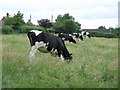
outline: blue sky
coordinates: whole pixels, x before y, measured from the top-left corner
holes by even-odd
[[[82,27],[83,29],[88,28],[97,28],[102,25],[106,26],[106,28],[112,27],[116,27],[118,24],[118,4],[119,0],[1,0],[0,3],[1,4],[0,7],[3,9],[0,9],[0,18],[1,18],[6,15],[7,11],[12,16],[18,12],[19,11],[24,14],[24,19],[26,23],[29,18],[31,14],[32,18],[32,22],[35,24],[37,24],[37,20],[39,20],[43,18],[46,18],[51,19],[52,13],[53,15],[53,19],[55,20],[59,14],[63,15],[66,13],[68,13],[74,17],[76,21],[82,24]]]

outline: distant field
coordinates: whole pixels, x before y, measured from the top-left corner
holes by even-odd
[[[90,38],[92,39],[86,38],[83,42],[77,40],[77,44],[76,45],[71,43],[66,43],[66,47],[67,47],[69,51],[73,53],[73,62],[71,63],[64,62],[60,59],[55,57],[51,57],[50,53],[45,54],[38,51],[37,52],[35,56],[36,57],[32,65],[30,67],[29,65],[28,56],[30,51],[30,47],[28,39],[26,35],[24,34],[15,34],[11,35],[3,35],[2,38],[2,50],[3,48],[2,57],[2,87],[5,88],[53,88],[83,88],[114,88],[118,87],[118,40],[113,38],[110,39],[106,38]]]

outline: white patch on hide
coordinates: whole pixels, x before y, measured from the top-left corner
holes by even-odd
[[[44,53],[48,53],[48,52],[47,48],[46,43],[45,43],[41,41],[42,42],[36,42],[36,46],[38,49],[40,51]],[[47,44],[48,44],[48,43],[47,42]]]
[[[73,39],[76,40],[76,38],[77,37],[73,36]]]
[[[85,32],[86,31],[82,31],[81,34],[83,35]]]
[[[40,34],[41,33],[43,32],[41,31],[36,30],[32,30],[29,32],[33,32],[37,35],[36,36]]]
[[[72,36],[70,33],[69,36]]]
[[[88,31],[87,33],[86,31],[86,35],[89,35]]]
[[[79,37],[83,35],[79,33]]]
[[[50,50],[51,56],[55,56],[56,57],[58,55],[57,50],[56,48],[55,51],[53,47],[51,51]]]
[[[29,56],[29,58],[30,64],[31,64],[34,58],[35,52],[36,54],[37,48],[34,46],[32,46]]]
[[[37,50],[37,49],[41,51],[42,52],[48,52],[46,48],[46,44],[41,41],[42,42],[36,42],[34,46],[31,47],[30,55],[29,58],[30,56],[29,62],[30,60],[30,64],[31,64],[35,54]]]
[[[61,39],[65,41],[65,38],[63,38]]]
[[[60,57],[62,61],[64,60],[63,55],[61,53]]]

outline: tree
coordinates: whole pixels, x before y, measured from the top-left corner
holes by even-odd
[[[11,17],[10,18],[9,13],[7,13],[7,17],[5,19],[5,23],[3,24],[8,25],[12,26],[13,29],[18,29],[19,31],[20,27],[21,26],[26,23],[24,22],[23,18],[23,14],[19,13],[21,12],[19,10],[18,12],[15,16],[15,13],[13,17]]]
[[[46,29],[52,27],[52,22],[51,24],[50,20],[46,19],[40,19],[42,20],[38,20],[38,24]]]
[[[104,26],[99,26],[98,29],[106,29],[106,27]]]
[[[112,28],[114,27],[109,27],[109,29],[110,29],[112,33],[119,34],[120,36],[120,28],[118,27]]]
[[[57,17],[56,21],[55,19],[56,22],[60,20],[61,20],[62,16],[60,13]]]
[[[114,28],[113,27],[109,27],[109,29],[114,30]]]
[[[55,32],[60,33],[60,32],[65,33],[71,33],[76,32],[80,29],[81,23],[80,25],[77,21],[76,23],[74,17],[69,15],[69,13],[66,13],[68,14],[64,14],[62,17],[62,15],[58,15],[56,20],[54,21],[56,21],[53,26],[53,27],[55,30]]]
[[[26,23],[24,22],[23,18],[23,14],[22,13],[21,14],[19,10],[17,14],[13,16],[13,22],[14,20],[13,25],[13,29],[19,29],[20,27],[21,26]]]

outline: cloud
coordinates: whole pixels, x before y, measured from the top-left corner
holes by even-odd
[[[37,20],[42,18],[46,18],[50,19],[52,14],[54,15],[54,19],[58,18],[57,17],[57,15],[62,14],[68,13],[74,17],[75,17],[75,20],[81,23],[81,20],[89,20],[87,21],[95,20],[93,21],[100,19],[108,19],[117,18],[118,16],[118,9],[117,11],[118,5],[118,0],[58,0],[60,1],[56,0],[17,0],[17,3],[16,0],[1,0],[1,4],[0,7],[3,9],[0,9],[0,18],[2,18],[8,12],[12,15],[16,14],[19,11],[21,11],[21,13],[24,13],[24,18],[26,22],[28,20],[30,15],[32,15],[32,19],[33,23],[37,24]],[[117,20],[116,23],[117,25]],[[102,25],[102,22],[101,23]]]
[[[84,28],[87,29],[91,28],[92,29],[96,29],[100,26],[105,26],[107,28],[112,27],[116,27],[117,26],[116,22],[119,20],[117,18],[114,18],[110,19],[96,19],[92,20],[86,19],[87,20],[81,19],[82,26],[81,27],[83,30]]]

